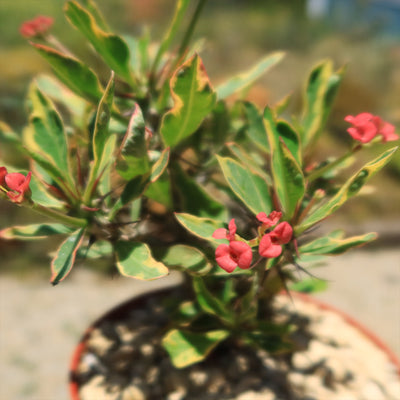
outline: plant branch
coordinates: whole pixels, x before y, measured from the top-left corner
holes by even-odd
[[[36,203],[31,204],[31,209],[40,214],[56,220],[67,225],[81,228],[87,226],[87,220],[80,218],[72,217],[61,213],[52,209],[48,208]]]

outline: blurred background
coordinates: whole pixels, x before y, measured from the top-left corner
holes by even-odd
[[[201,55],[211,80],[216,85],[225,78],[249,68],[266,53],[277,50],[287,50],[287,55],[281,63],[254,85],[247,96],[261,106],[278,101],[290,93],[294,95],[288,113],[300,111],[302,90],[309,71],[320,59],[331,58],[337,69],[346,64],[346,73],[327,127],[327,134],[318,152],[320,159],[342,154],[350,143],[343,117],[367,111],[377,115],[400,128],[400,0],[219,0],[207,2],[194,39],[202,40]],[[368,261],[374,260],[371,270],[376,271],[375,266],[381,262],[385,263],[385,274],[363,283],[360,269],[348,289],[349,293],[358,287],[353,297],[346,297],[340,282],[349,283],[346,276],[332,278],[338,283],[331,296],[334,302],[345,307],[350,302],[363,307],[361,290],[364,284],[381,285],[381,302],[374,315],[366,315],[367,324],[374,325],[381,311],[380,325],[387,323],[385,338],[400,352],[400,252],[400,151],[391,163],[373,180],[365,192],[375,191],[372,196],[361,196],[350,202],[329,223],[332,227],[343,226],[351,233],[361,233],[368,229],[378,231],[380,237],[376,243],[369,247],[370,256],[352,256],[342,265],[368,268]],[[62,12],[64,0],[0,0],[0,119],[13,127],[19,133],[26,122],[24,100],[29,83],[37,73],[50,72],[50,68],[19,34],[20,23],[39,15],[48,15],[55,19],[53,33],[82,59],[95,63],[89,50],[78,32],[71,27]],[[0,241],[1,312],[10,314],[12,304],[20,308],[20,312],[32,294],[44,293],[44,300],[49,288],[42,290],[41,285],[47,285],[49,259],[47,255],[48,249],[57,247],[57,243],[37,242],[31,244]],[[160,38],[173,14],[175,0],[96,0],[97,4],[114,30],[119,33],[141,35],[148,31],[153,40]],[[77,313],[68,308],[68,293],[62,299],[75,322],[61,320],[63,334],[73,342],[80,333],[81,323],[96,316],[100,303],[98,296],[89,293],[90,285],[98,285],[98,277],[92,279],[85,275],[85,285],[75,286],[74,296],[93,300],[97,308]],[[37,221],[37,217],[5,201],[0,201],[0,229],[10,225]],[[364,150],[360,163],[368,161],[394,143]],[[60,399],[65,397],[33,397],[35,384],[27,382],[19,398]],[[16,160],[0,142],[0,158],[23,168],[25,160]],[[32,370],[33,366],[18,354],[11,358],[17,370]],[[104,290],[115,300],[126,293],[115,284],[116,295],[108,286]],[[59,291],[57,295],[51,294],[45,306],[51,311],[51,302],[64,293]],[[43,308],[41,317],[51,319],[63,318],[59,315],[47,314]],[[62,284],[72,289],[76,276]],[[11,303],[7,293],[20,293]],[[112,285],[121,278],[114,277],[114,282],[102,281],[104,285]],[[6,340],[3,335],[0,341],[4,353]],[[21,337],[21,343],[25,343],[27,339]],[[24,291],[21,281],[27,285]],[[346,271],[339,268],[340,275]],[[65,364],[59,366],[64,372]]]

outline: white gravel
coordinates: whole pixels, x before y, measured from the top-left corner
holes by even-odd
[[[67,376],[71,353],[77,341],[87,325],[105,311],[122,301],[150,289],[174,282],[178,277],[150,282],[142,282],[120,277],[111,279],[80,268],[75,270],[67,280],[55,287],[51,286],[43,276],[32,276],[23,280],[13,275],[0,274],[0,357],[2,361],[0,368],[0,400],[68,400]],[[338,258],[330,258],[328,267],[315,270],[314,274],[331,280],[329,290],[317,296],[354,316],[379,336],[400,356],[400,248],[376,251],[354,251]]]

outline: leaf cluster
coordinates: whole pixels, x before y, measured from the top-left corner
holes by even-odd
[[[343,166],[350,167],[355,147],[338,159],[316,166],[312,164],[313,153],[322,134],[344,71],[335,71],[330,61],[323,61],[312,69],[305,87],[302,113],[299,117],[282,118],[290,97],[275,105],[268,105],[263,109],[244,99],[247,87],[284,58],[282,51],[269,54],[253,67],[213,88],[201,58],[190,44],[194,26],[205,1],[199,0],[195,9],[190,9],[188,0],[178,0],[172,22],[160,43],[154,45],[147,34],[141,37],[123,37],[113,32],[92,0],[68,1],[65,6],[65,16],[107,68],[96,70],[56,40],[43,37],[32,42],[32,46],[51,66],[55,76],[40,75],[31,84],[27,98],[30,121],[20,135],[1,122],[0,137],[28,159],[33,172],[31,201],[25,205],[46,216],[49,222],[4,228],[0,233],[3,239],[37,240],[54,235],[63,235],[51,263],[51,284],[64,280],[80,257],[109,257],[123,276],[145,280],[157,279],[174,270],[183,272],[192,286],[193,299],[176,305],[174,324],[164,337],[164,345],[178,368],[203,360],[221,342],[229,339],[275,352],[288,349],[290,327],[265,322],[264,316],[273,297],[294,280],[293,269],[309,258],[342,253],[350,248],[370,242],[376,235],[370,234],[347,238],[339,231],[310,241],[305,234],[356,195],[369,179],[389,161],[396,149],[387,150],[342,181],[338,173]],[[226,227],[229,217],[237,218],[242,240],[256,248],[259,225],[255,215],[279,210],[294,230],[293,238],[276,259],[257,258],[251,269],[236,271],[229,275],[217,267],[213,252],[223,241],[212,237],[216,229]],[[321,281],[312,279],[295,287],[309,291],[320,289]],[[192,10],[191,23],[179,41],[177,34]]]

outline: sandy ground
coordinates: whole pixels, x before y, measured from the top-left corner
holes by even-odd
[[[122,277],[110,278],[77,267],[65,282],[53,288],[42,276],[31,276],[22,280],[13,275],[5,274],[0,275],[0,359],[0,400],[68,400],[67,376],[70,357],[76,343],[88,324],[111,307],[128,298],[152,288],[174,282],[175,277],[152,282],[141,282]],[[400,356],[400,247],[391,249],[363,251],[358,250],[339,257],[330,258],[328,265],[315,271],[317,275],[330,281],[329,290],[317,296],[340,308],[355,317],[379,336]]]

